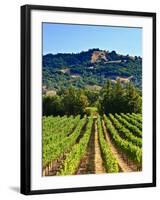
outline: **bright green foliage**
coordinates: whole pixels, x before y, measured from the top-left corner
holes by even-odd
[[[54,121],[54,117],[49,117],[48,122],[46,117],[45,119],[46,123],[44,121],[43,124],[43,167],[47,166],[50,162],[59,158],[63,153],[67,151],[75,144],[76,140],[78,137],[83,126],[85,125],[87,119],[85,116],[84,118],[80,120],[80,116],[75,117],[77,118],[70,117],[70,118],[63,119],[56,122],[56,126],[52,129],[52,123],[55,124]],[[72,132],[73,128],[75,130]]]
[[[131,142],[135,145],[141,147],[142,147],[142,139],[137,137],[130,132],[126,127],[125,129],[125,126],[118,121],[112,114],[109,114],[109,116],[114,126],[122,138],[123,138]]]
[[[104,116],[104,120],[106,124],[106,127],[112,138],[112,139],[119,150],[120,150],[126,154],[129,159],[134,161],[135,162],[140,165],[142,164],[142,149],[132,144],[132,143],[121,138],[118,133],[114,126],[112,124],[108,117],[107,118],[105,114]]]
[[[42,136],[43,150],[42,154],[43,158],[43,168],[45,168],[52,162],[58,159],[65,158],[61,164],[60,169],[57,173],[57,175],[69,175],[76,174],[79,165],[81,161],[87,150],[87,147],[90,139],[91,133],[94,134],[92,131],[94,121],[92,113],[89,117],[85,116],[81,119],[80,115],[67,117],[67,116],[60,117],[60,116],[55,117],[51,116],[47,117],[43,117],[43,132]],[[104,114],[104,119],[105,125],[110,136],[115,146],[119,151],[124,153],[128,158],[130,160],[134,161],[137,166],[141,168],[142,162],[142,131],[136,127],[136,122],[140,127],[140,122],[136,121],[134,118],[140,119],[141,115],[137,114],[125,114],[121,113],[121,115],[115,114],[116,115],[109,114],[109,118]],[[97,116],[99,118],[94,122],[97,123],[98,133],[98,138],[100,146],[101,153],[103,160],[104,166],[107,173],[119,172],[119,168],[118,163],[112,152],[103,132],[102,121],[96,110],[94,116]]]
[[[142,123],[142,114],[136,114],[134,113],[130,114],[128,113],[127,115],[133,118],[139,122],[140,123]]]
[[[115,114],[115,116],[119,121],[120,123],[121,121],[121,125],[122,123],[124,127],[128,129],[135,135],[138,137],[142,137],[142,131],[136,127],[136,126],[131,124],[126,120],[124,118],[117,114]]]
[[[142,123],[140,123],[133,118],[128,116],[129,115],[127,115],[123,113],[121,113],[121,116],[125,119],[130,123],[133,125],[134,125],[142,131]],[[131,114],[131,116],[132,116],[132,115]]]
[[[93,119],[94,118],[90,117],[88,122],[86,126],[86,129],[84,135],[81,139],[79,143],[73,146],[72,150],[71,151],[67,156],[66,160],[64,161],[63,166],[60,171],[57,175],[71,175],[75,173],[77,169],[81,159],[84,155],[86,151],[89,140],[90,139],[91,131],[93,123]]]
[[[96,115],[98,110],[97,111],[97,107],[86,107],[85,112],[88,116],[95,115]]]
[[[100,116],[98,116],[98,129],[99,141],[102,154],[104,164],[106,171],[106,172],[110,173],[119,172],[119,170],[118,163],[111,150],[110,149],[110,148],[104,137],[102,127]]]

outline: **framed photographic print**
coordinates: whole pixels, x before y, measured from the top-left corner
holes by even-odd
[[[130,188],[147,187],[156,186],[156,13],[123,11],[82,8],[60,7],[31,5],[23,5],[21,9],[21,194],[36,194],[83,191]]]

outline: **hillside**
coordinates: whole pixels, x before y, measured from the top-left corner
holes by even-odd
[[[98,49],[91,49],[87,51],[83,51],[79,53],[59,53],[54,55],[52,54],[48,54],[43,56],[43,85],[50,89],[58,90],[64,88],[64,89],[70,86],[74,86],[79,88],[88,87],[95,87],[95,86],[99,87],[103,86],[107,79],[113,80],[111,81],[114,82],[118,79],[124,84],[131,81],[133,82],[135,86],[139,87],[141,90],[142,84],[142,58],[137,56],[133,57],[128,55],[121,55],[113,51],[109,52],[109,51],[102,50]]]

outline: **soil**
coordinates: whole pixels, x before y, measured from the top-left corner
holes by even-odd
[[[103,164],[103,160],[102,160],[100,148],[98,138],[97,126],[96,121],[96,117],[95,117],[90,138],[90,139],[87,150],[85,155],[81,161],[77,172],[76,174],[96,174],[105,173],[105,170]]]
[[[118,162],[118,163],[120,170],[120,171],[125,172],[130,172],[137,171],[137,167],[133,162],[129,161],[126,155],[118,150],[115,146],[108,132],[107,133],[107,129],[106,129],[104,121],[102,119],[102,124],[104,132],[105,137],[107,142],[108,142],[109,145],[111,150]]]

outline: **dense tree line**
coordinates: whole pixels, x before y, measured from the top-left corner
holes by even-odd
[[[64,91],[64,93],[60,92],[59,95],[51,96],[44,96],[43,99],[43,115],[79,115],[77,114],[83,115],[86,107],[89,105],[87,96],[86,96],[82,90],[71,87],[67,90]]]
[[[133,113],[131,112],[137,113],[141,113],[142,109],[142,101],[141,92],[130,83],[123,85],[118,80],[117,83],[112,83],[111,81],[107,81],[107,82],[104,86],[99,92],[87,89],[79,89],[72,87],[69,88],[58,92],[57,95],[52,96],[48,96],[44,95],[43,98],[43,115],[78,115],[76,114],[84,115],[86,112],[86,108],[89,107],[97,107],[98,111],[101,113]]]
[[[142,98],[139,91],[135,88],[133,84],[129,83],[124,86],[121,84],[119,80],[118,80],[116,84],[112,84],[109,80],[104,87],[101,92],[100,107],[100,111],[106,113],[133,113],[131,112],[137,113],[141,113],[142,109]]]

